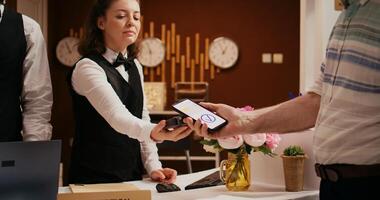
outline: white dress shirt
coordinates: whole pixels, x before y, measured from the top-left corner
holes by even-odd
[[[53,98],[49,66],[45,41],[39,25],[38,23],[29,17],[22,15],[24,30],[27,46],[25,59],[23,63],[23,80],[21,96],[21,103],[23,123],[23,141],[50,140],[52,133],[52,127],[50,123],[51,115],[51,110],[53,102]],[[1,23],[3,16],[4,6],[0,4],[1,17],[0,22]]]
[[[142,161],[149,175],[153,170],[162,169],[161,163],[158,158],[157,147],[150,137],[151,132],[155,124],[150,123],[149,113],[146,106],[145,96],[142,116],[142,120],[132,115],[120,99],[108,81],[105,72],[97,63],[90,59],[84,58],[77,63],[72,75],[71,82],[74,90],[79,94],[86,97],[90,103],[97,111],[110,125],[114,129],[121,134],[125,134],[132,138],[136,139],[140,141]],[[113,63],[119,54],[107,48],[103,56],[108,62]],[[128,82],[128,74],[125,70],[124,65],[120,65],[116,69],[123,78]],[[134,61],[138,69],[140,76],[142,87],[143,89],[143,77],[141,64],[135,59]]]

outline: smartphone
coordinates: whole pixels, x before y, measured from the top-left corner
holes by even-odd
[[[176,111],[193,119],[196,120],[200,119],[202,122],[207,124],[209,133],[210,132],[212,132],[216,131],[224,126],[228,123],[228,121],[220,116],[210,111],[198,104],[188,99],[185,99],[179,102],[178,102],[171,106],[176,110]]]
[[[182,126],[186,126],[187,124],[183,122],[183,117],[181,116],[175,116],[171,118],[166,120],[166,124],[165,129],[168,131],[172,131],[177,128]]]

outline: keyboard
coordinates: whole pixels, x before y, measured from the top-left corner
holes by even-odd
[[[219,171],[217,171],[199,180],[194,182],[189,185],[186,186],[185,189],[186,190],[201,188],[214,186],[223,185],[224,185],[223,181],[220,178]]]

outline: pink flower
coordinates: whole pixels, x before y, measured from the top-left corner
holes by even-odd
[[[266,142],[266,139],[267,137],[265,133],[261,133],[259,134],[249,134],[243,135],[243,138],[245,142],[251,146],[256,147],[258,147],[262,145]]]
[[[277,148],[280,141],[281,141],[281,136],[280,138],[279,134],[271,133],[267,133],[266,136],[266,144],[272,151],[276,148]]]
[[[224,138],[219,138],[217,139],[220,146],[225,149],[234,149],[238,148],[244,143],[243,139],[241,135],[237,135],[239,136],[235,136]]]
[[[243,111],[252,111],[255,109],[252,107],[247,105],[247,106],[241,108],[237,108],[238,110]]]

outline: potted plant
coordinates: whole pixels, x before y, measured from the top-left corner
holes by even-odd
[[[307,157],[302,147],[297,145],[291,145],[284,149],[283,154],[281,156],[283,160],[284,175],[285,181],[286,191],[290,191],[294,192],[303,190],[304,180],[304,162]]]

